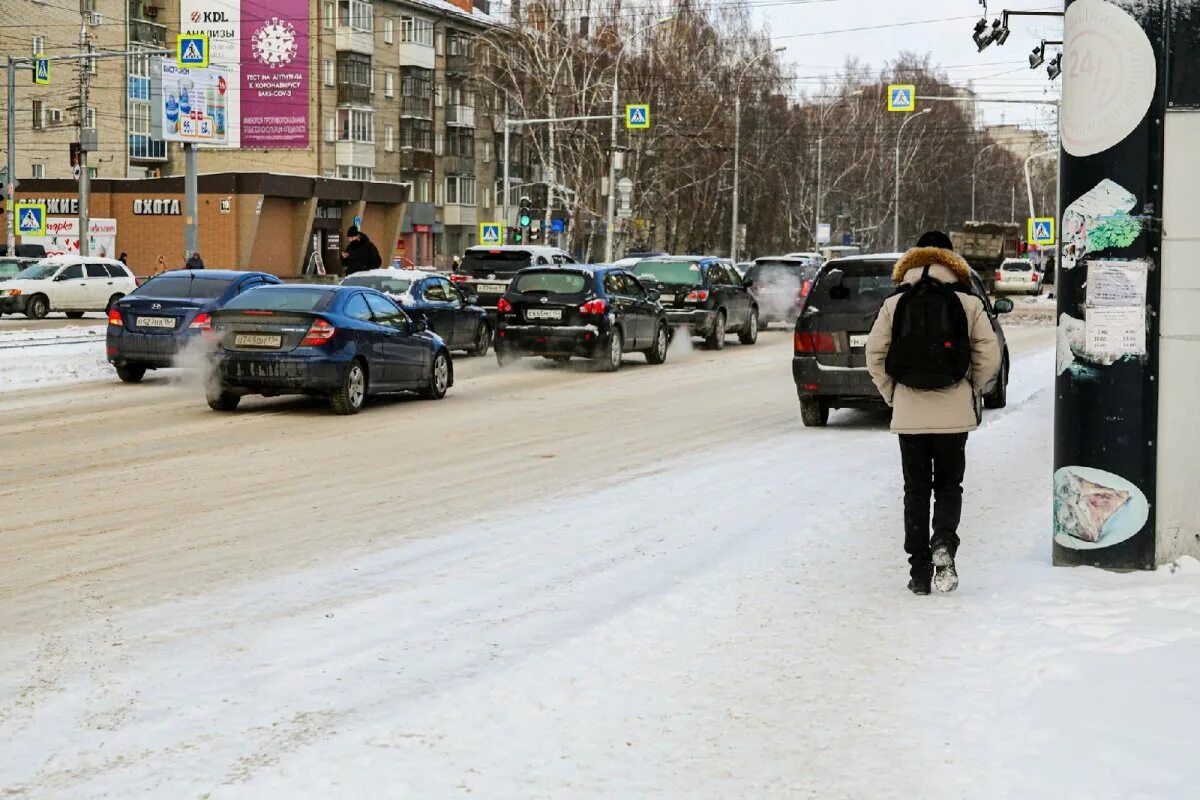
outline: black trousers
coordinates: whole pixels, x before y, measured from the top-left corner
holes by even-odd
[[[931,552],[940,545],[945,545],[952,555],[956,554],[960,541],[958,532],[962,511],[962,484],[965,472],[965,452],[968,434],[899,435],[904,480],[905,524],[905,550],[909,557],[911,576],[927,574],[931,567]],[[931,495],[934,500],[931,537],[930,518]]]

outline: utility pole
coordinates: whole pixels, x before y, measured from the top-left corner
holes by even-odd
[[[611,93],[611,119],[609,157],[608,190],[606,217],[605,263],[612,263],[614,259],[616,180],[616,155],[618,128],[618,83],[620,52],[617,61]]]
[[[79,252],[82,257],[90,255],[89,229],[90,225],[89,203],[90,199],[90,176],[88,162],[88,151],[94,142],[88,131],[88,102],[91,62],[87,57],[79,61],[79,191],[78,223],[79,227]],[[89,36],[90,13],[87,7],[87,0],[80,0],[81,25],[79,38],[80,51],[88,54],[91,50]]]
[[[735,129],[734,148],[732,212],[731,229],[730,259],[733,263],[737,264],[738,241],[739,193],[740,132],[741,110],[740,95],[735,98]]]
[[[817,157],[816,190],[814,217],[814,251],[819,250],[820,246],[819,235],[822,212],[823,170],[823,118],[822,121],[822,131],[817,140]]]
[[[7,58],[7,177],[5,184],[7,236],[7,255],[16,256],[16,225],[15,202],[16,170],[15,147],[15,117],[16,63],[12,55]]]

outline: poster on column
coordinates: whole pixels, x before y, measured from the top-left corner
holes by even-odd
[[[207,33],[210,38],[210,58],[214,65],[226,68],[230,90],[226,98],[227,142],[233,148],[296,149],[309,147],[308,93],[309,87],[309,5],[307,0],[279,0],[269,3],[264,0],[181,0],[181,33]]]

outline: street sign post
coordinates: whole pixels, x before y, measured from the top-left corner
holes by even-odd
[[[479,224],[479,240],[481,244],[499,246],[504,243],[504,223],[496,221],[484,222]]]
[[[21,236],[46,236],[46,203],[23,203],[17,202],[15,206],[17,225],[17,234]]]
[[[1042,247],[1056,245],[1056,220],[1052,217],[1045,217],[1041,218],[1028,218],[1028,242]]]
[[[649,104],[631,104],[626,106],[626,128],[632,130],[644,130],[651,128],[650,115],[651,113]]]
[[[916,86],[909,84],[894,84],[888,86],[888,94],[887,111],[892,112],[913,112],[916,108]]]
[[[176,66],[182,69],[193,68],[203,69],[209,67],[209,38],[207,34],[201,33],[178,34],[176,45]]]
[[[35,59],[34,82],[38,85],[49,85],[51,81],[50,62],[39,53]]]

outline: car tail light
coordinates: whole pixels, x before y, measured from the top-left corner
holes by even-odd
[[[704,302],[708,300],[709,294],[708,290],[696,290],[691,292],[687,295],[686,302]]]
[[[273,316],[274,312],[270,310],[259,310],[251,309],[243,311],[246,315],[259,316]]]
[[[1039,279],[1039,276],[1037,272],[1032,272],[1031,275],[1031,279],[1033,283],[1037,283]]]
[[[1003,273],[998,270],[995,273],[995,281],[999,282],[1003,282]]]
[[[461,283],[465,282],[469,280],[469,276],[456,274],[449,275],[449,280],[454,283]]]
[[[828,333],[796,332],[794,336],[794,348],[796,353],[829,353],[836,352],[836,348],[833,334]]]
[[[111,308],[108,313],[108,324],[120,326],[123,325],[123,317],[120,311],[115,308]]]
[[[809,280],[802,281],[802,283],[797,293],[797,305],[801,304],[810,294],[813,286],[813,281]]]
[[[323,319],[318,319],[313,322],[300,343],[300,346],[320,346],[330,341],[336,332],[336,327],[329,322]]]
[[[579,307],[579,313],[585,315],[602,315],[606,313],[607,309],[607,302],[603,299],[594,299],[585,303]]]
[[[802,384],[802,390],[810,392],[816,392],[820,390],[820,385],[813,383]]]
[[[189,326],[189,329],[207,333],[212,331],[212,324],[210,314],[203,312],[197,315]]]
[[[135,286],[139,287],[144,284],[147,280],[147,278],[140,276],[135,276]]]
[[[501,297],[497,303],[497,312],[501,314],[513,313],[513,305],[505,298]]]

